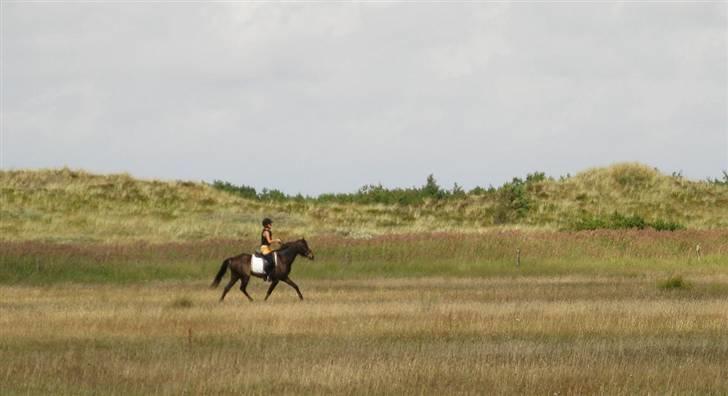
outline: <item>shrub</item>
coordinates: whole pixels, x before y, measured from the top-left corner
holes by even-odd
[[[644,229],[648,224],[640,215],[624,215],[615,211],[609,217],[598,217],[585,214],[574,222],[572,228],[576,230],[614,229]]]
[[[498,224],[502,224],[518,220],[526,215],[531,205],[531,203],[527,196],[526,189],[526,184],[521,178],[515,178],[510,182],[505,184],[498,189],[496,209],[494,215],[494,223]]]
[[[259,195],[258,193],[258,199],[266,201],[284,201],[290,198],[284,193],[276,189],[269,190],[265,187]]]
[[[237,186],[231,183],[224,181],[214,180],[212,186],[217,189],[224,191],[240,196],[244,198],[253,199],[258,199],[257,193],[255,188],[243,185]]]
[[[347,193],[339,194],[322,194],[315,199],[320,202],[352,203],[361,204],[376,204],[410,206],[421,205],[427,200],[442,200],[452,198],[460,198],[465,197],[465,193],[461,186],[455,184],[451,192],[441,188],[432,174],[427,177],[425,185],[419,188],[414,187],[410,188],[398,188],[390,189],[386,188],[380,184],[374,185],[366,185],[362,187],[355,193],[351,194]]]
[[[454,183],[453,187],[449,194],[452,198],[461,198],[465,197],[466,194],[462,186],[458,185],[458,183]]]
[[[573,222],[572,229],[577,230],[615,229],[642,229],[650,227],[658,231],[673,231],[685,229],[685,226],[676,222],[659,219],[651,223],[646,221],[640,215],[623,215],[617,212],[613,212],[609,217],[598,217],[585,214]]]
[[[651,227],[658,231],[673,231],[685,229],[683,225],[675,222],[659,219],[649,224]]]
[[[266,201],[284,201],[288,200],[297,201],[305,200],[300,194],[297,196],[289,196],[282,192],[276,189],[269,189],[265,188],[259,193],[257,193],[256,189],[252,187],[243,185],[238,186],[234,184],[224,181],[214,180],[212,186],[217,189],[245,198],[250,199]]]
[[[421,192],[426,196],[433,198],[440,199],[445,197],[445,191],[443,191],[436,181],[433,174],[430,174],[426,180],[426,184],[422,187]]]
[[[637,215],[626,216],[615,212],[611,215],[610,222],[610,228],[615,229],[630,229],[634,228],[639,229],[644,229],[647,224],[643,218]]]
[[[478,196],[483,196],[489,194],[493,194],[497,191],[496,190],[493,186],[489,186],[487,189],[479,186],[476,186],[468,192],[468,194]]]
[[[544,172],[533,172],[535,173],[527,174],[526,178],[526,182],[527,184],[540,182],[546,180],[546,176]]]
[[[585,216],[576,220],[572,228],[577,231],[603,229],[610,228],[608,223],[603,219],[596,217],[589,216]]]

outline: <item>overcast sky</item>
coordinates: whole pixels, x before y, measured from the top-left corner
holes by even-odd
[[[70,167],[99,173],[124,172],[143,178],[228,181],[260,188],[275,188],[291,193],[353,192],[366,183],[405,188],[422,185],[431,172],[444,187],[498,184],[536,170],[555,176],[625,161],[637,161],[696,179],[719,176],[728,166],[728,3],[528,3],[432,4],[380,3],[372,4],[158,3],[48,2],[30,3],[2,1],[2,126],[0,166],[4,169]]]

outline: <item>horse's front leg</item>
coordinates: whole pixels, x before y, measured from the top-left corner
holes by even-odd
[[[294,283],[291,279],[287,277],[288,278],[282,280],[289,285],[294,288],[298,295],[300,300],[303,300],[303,297],[296,283]]]
[[[271,284],[266,294],[264,301],[267,301],[268,298],[272,292],[279,282],[279,280],[275,279],[274,279]]]

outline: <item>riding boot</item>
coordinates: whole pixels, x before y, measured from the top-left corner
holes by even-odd
[[[265,280],[267,282],[271,282],[272,280],[272,274],[274,270],[274,265],[268,260],[267,259],[264,265],[264,271],[266,275]]]
[[[264,256],[265,263],[264,266],[264,270],[266,274],[266,281],[272,281],[272,273],[274,272],[275,268],[273,253],[270,253]]]

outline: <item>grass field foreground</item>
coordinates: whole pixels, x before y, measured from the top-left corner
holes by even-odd
[[[208,290],[205,283],[157,283],[124,286],[114,285],[0,286],[0,394],[7,394],[268,394],[594,394],[724,394],[728,392],[728,279],[724,277],[694,278],[691,289],[663,290],[647,279],[591,276],[469,279],[436,278],[345,280],[309,280],[301,284],[306,300],[298,303],[293,290],[284,285],[266,303],[260,302],[266,285],[255,281],[249,289],[258,302],[248,303],[239,292],[231,293],[223,304],[216,301],[220,290]]]

